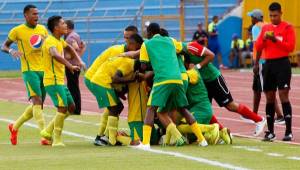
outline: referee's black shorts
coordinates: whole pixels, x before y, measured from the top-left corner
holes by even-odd
[[[282,89],[290,89],[291,73],[291,65],[288,57],[282,57],[284,58],[266,60],[265,65],[264,63],[262,72],[263,76],[263,90],[266,91],[276,91],[277,89],[281,90]]]

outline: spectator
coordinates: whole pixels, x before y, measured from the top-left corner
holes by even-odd
[[[67,86],[74,100],[76,108],[74,112],[74,114],[79,115],[81,114],[81,95],[79,85],[79,81],[80,71],[75,71],[72,74],[70,70],[66,68]],[[70,20],[66,20],[67,28],[67,34],[65,38],[66,42],[73,47],[79,56],[82,57],[86,49],[86,44],[82,41],[81,41],[80,37],[74,30],[74,22]],[[75,60],[70,58],[71,54],[67,51],[65,51],[64,55],[67,60],[72,64],[77,64]]]
[[[194,33],[193,38],[192,42],[193,41],[197,41],[202,45],[207,46],[208,40],[208,35],[206,31],[204,30],[203,29],[203,25],[200,21],[200,23],[198,23],[198,30]]]
[[[252,59],[253,49],[253,43],[252,34],[251,32],[247,32],[248,34],[248,38],[246,39],[244,48],[241,55],[242,55],[242,60],[240,64],[241,67],[246,67],[246,58]]]
[[[233,34],[232,39],[231,46],[230,59],[231,67],[234,68],[238,68],[242,60],[242,52],[244,48],[244,42],[243,40],[239,38],[237,34]]]
[[[218,39],[218,32],[217,28],[218,20],[219,20],[218,16],[213,16],[213,21],[209,24],[208,29],[209,36],[208,43],[208,48],[217,56],[219,56],[214,59],[213,64],[218,68],[223,69],[227,68],[222,64],[222,59],[220,53],[220,47]]]

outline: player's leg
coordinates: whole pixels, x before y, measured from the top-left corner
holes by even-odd
[[[115,145],[117,141],[116,137],[117,137],[118,124],[119,116],[119,115],[122,111],[124,107],[122,103],[120,101],[117,105],[113,106],[111,106],[107,107],[109,111],[108,121],[107,122],[107,126],[109,142],[110,145]]]

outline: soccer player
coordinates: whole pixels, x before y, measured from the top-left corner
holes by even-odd
[[[261,96],[261,92],[263,91],[262,87],[263,78],[262,73],[262,69],[263,65],[265,62],[264,57],[260,57],[258,70],[254,70],[253,83],[252,87],[253,91],[253,112],[257,113],[258,112]],[[256,61],[257,51],[256,53],[255,43],[261,31],[261,29],[266,23],[263,22],[263,15],[262,11],[258,9],[255,9],[247,14],[251,17],[251,21],[253,25],[251,32],[252,32],[254,48],[253,51],[253,61],[255,62]],[[277,98],[275,100],[275,110],[277,117],[274,122],[280,124],[284,123],[284,118],[282,113],[278,105]],[[264,55],[263,51],[260,55]]]
[[[132,74],[139,69],[139,60],[136,60],[129,58],[113,56],[103,63],[93,76],[91,80],[91,89],[94,96],[96,96],[99,108],[107,108],[109,112],[108,117],[107,124],[109,145],[116,145],[116,140],[118,124],[118,117],[124,107],[122,103],[117,95],[115,90],[111,84],[124,84],[136,81],[139,74]],[[143,42],[143,40],[138,34],[134,34],[129,38],[127,47],[129,51],[134,51],[138,50]],[[101,136],[98,135],[96,138],[95,143],[100,141]]]
[[[213,56],[207,56],[203,55],[206,48],[202,46],[197,42],[188,43],[188,49],[188,53],[190,57],[190,62],[196,65],[202,77],[208,92],[208,95],[211,102],[213,97],[220,107],[224,107],[228,110],[239,114],[247,118],[252,120],[256,123],[256,127],[254,135],[257,136],[262,132],[266,122],[265,118],[253,112],[245,105],[234,102],[230,92],[227,86],[223,77],[218,69],[211,63]],[[211,120],[211,123],[218,123],[214,116]]]
[[[295,46],[295,31],[292,25],[286,22],[282,21],[281,17],[282,17],[281,5],[276,2],[272,2],[269,7],[269,13],[271,24],[267,24],[263,26],[260,34],[255,44],[258,54],[256,59],[255,66],[257,69],[259,62],[259,55],[264,49],[265,55],[263,56],[266,61],[263,67],[263,89],[266,95],[266,114],[267,118],[268,130],[265,135],[264,141],[273,141],[276,137],[274,131],[274,126],[275,104],[276,93],[277,89],[278,89],[285,121],[286,125],[286,129],[285,134],[283,141],[290,141],[293,139],[292,130],[292,108],[289,99],[289,95],[291,76],[291,66],[288,55],[294,50]]]
[[[62,36],[66,35],[67,31],[67,26],[62,17],[60,16],[53,16],[48,19],[47,24],[48,29],[53,33],[47,37],[43,45],[43,53],[44,57],[43,61],[44,65],[44,84],[46,91],[51,98],[52,102],[57,108],[57,112],[55,116],[46,129],[41,132],[43,136],[48,138],[52,138],[52,130],[54,134],[52,146],[54,147],[59,146],[65,146],[63,142],[61,137],[62,131],[64,124],[64,120],[68,114],[73,113],[75,109],[75,104],[71,95],[68,89],[64,84],[65,74],[65,66],[73,73],[80,70],[80,67],[84,67],[84,64],[74,49],[63,40]],[[76,60],[77,65],[73,65],[68,62],[64,57],[64,50],[68,50]]]
[[[188,111],[188,110],[184,108],[188,103],[185,94],[182,80],[180,72],[177,58],[176,51],[181,51],[178,46],[175,49],[175,45],[172,39],[168,37],[164,37],[160,35],[160,26],[156,23],[151,23],[147,29],[147,32],[149,40],[143,43],[140,52],[140,59],[142,63],[141,66],[141,70],[144,71],[148,69],[150,62],[153,69],[154,75],[154,82],[148,102],[148,106],[146,116],[144,120],[143,133],[143,143],[139,145],[140,148],[145,149],[150,149],[150,140],[151,134],[154,118],[155,113],[159,107],[164,108],[171,103],[175,103],[177,107],[180,111],[185,117],[187,121],[191,126],[192,131],[194,132],[197,137],[197,142],[202,146],[207,146],[207,142],[203,136],[202,133],[195,120]],[[168,128],[166,129],[171,128],[174,133],[180,134],[175,125],[172,121],[162,123]],[[169,113],[165,112],[157,112],[158,117],[167,117]],[[164,63],[168,63],[167,65]]]
[[[44,99],[46,94],[45,89],[43,83],[43,76],[44,74],[43,69],[42,56],[43,56],[41,48],[44,40],[48,36],[47,29],[42,25],[38,24],[39,15],[37,7],[33,5],[25,5],[23,12],[25,19],[25,23],[17,26],[12,29],[8,34],[8,38],[3,44],[1,49],[2,51],[10,54],[14,58],[21,60],[21,69],[29,100],[33,103],[26,107],[24,112],[13,124],[9,124],[9,130],[11,134],[10,139],[12,145],[17,145],[17,137],[19,128],[27,121],[34,117],[37,122],[40,132],[45,126],[45,121],[42,112]],[[48,140],[41,138],[41,144],[44,145],[50,144]],[[18,47],[18,51],[10,47],[12,43],[17,43]]]

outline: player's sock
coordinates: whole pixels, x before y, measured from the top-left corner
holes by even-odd
[[[266,112],[267,124],[269,132],[273,134],[274,132],[274,124],[275,108],[275,104],[273,103],[267,103],[266,106]]]
[[[210,125],[211,124],[217,123],[219,126],[219,130],[222,130],[224,128],[221,123],[219,123],[215,115],[212,115],[212,117],[210,121]]]
[[[103,136],[107,125],[109,111],[106,107],[105,109],[101,116],[100,121],[98,133],[97,135],[102,136]]]
[[[166,131],[165,138],[163,143],[166,145],[169,145],[170,143],[171,137],[172,137],[170,129],[170,127],[169,125],[166,129]]]
[[[27,107],[24,112],[16,121],[13,125],[13,129],[16,130],[18,130],[23,124],[25,122],[29,120],[33,117],[33,113],[31,112],[33,112],[32,105],[31,105]]]
[[[53,133],[54,128],[55,116],[54,117],[50,122],[49,122],[47,126],[43,131],[47,132],[47,136],[51,137]],[[68,111],[67,113],[63,115],[65,116],[64,119],[66,119],[70,114]],[[45,136],[44,136],[42,137],[49,138]]]
[[[246,106],[242,104],[239,104],[237,112],[241,115],[245,117],[254,121],[254,122],[258,122],[262,121],[262,117],[257,114],[253,112]]]
[[[116,140],[124,145],[130,145],[131,141],[131,138],[128,136],[126,136],[118,135],[116,139]]]
[[[182,125],[177,126],[177,128],[180,132],[184,134],[189,133],[193,133],[191,127],[189,125],[185,124],[180,124]],[[208,132],[214,129],[214,127],[215,126],[211,125],[198,124],[199,127],[203,133],[206,132]]]
[[[194,134],[196,135],[198,143],[199,142],[201,142],[206,139],[204,137],[199,126],[198,125],[196,121],[195,123],[194,123],[191,125],[190,126]]]
[[[108,132],[109,142],[111,145],[115,145],[116,143],[117,132],[118,126],[118,117],[112,116],[108,116],[108,123],[107,121]]]
[[[39,129],[42,130],[45,128],[45,120],[42,112],[43,110],[42,111],[42,106],[40,105],[33,105],[32,110],[33,110],[32,113],[33,111],[33,116],[37,122]]]
[[[59,144],[62,143],[62,137],[61,139],[62,130],[64,125],[64,121],[65,117],[66,117],[64,113],[57,112],[57,113],[54,119],[54,131],[53,129],[54,134],[53,145]]]
[[[151,144],[150,143],[151,135],[152,127],[148,125],[143,125],[143,142],[141,142],[145,145]]]
[[[284,102],[286,103],[282,103],[282,108],[283,112],[286,125],[286,135],[290,134],[291,132],[292,134],[292,128],[291,130],[292,124],[292,110],[290,102]]]

